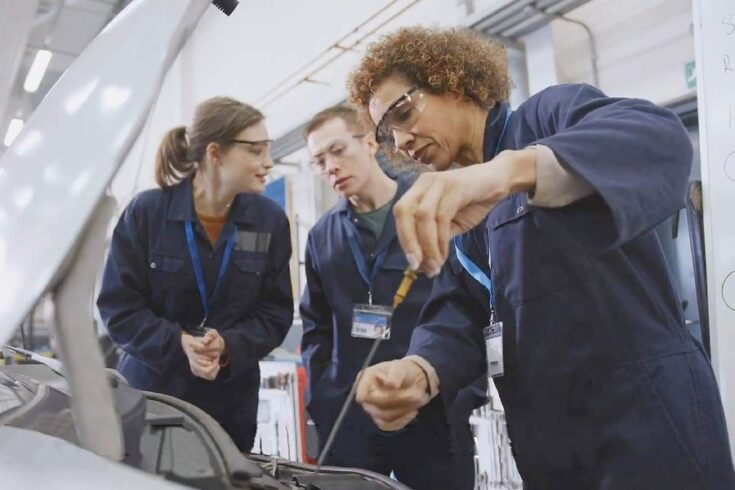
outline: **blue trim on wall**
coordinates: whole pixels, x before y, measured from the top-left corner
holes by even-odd
[[[281,177],[271,182],[266,185],[263,195],[273,200],[286,212],[286,181],[285,177]]]

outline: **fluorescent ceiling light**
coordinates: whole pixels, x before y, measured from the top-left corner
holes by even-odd
[[[38,89],[51,59],[52,55],[51,51],[42,49],[38,51],[28,73],[24,83],[24,90],[30,93],[35,93]]]
[[[8,147],[10,146],[22,129],[24,124],[22,120],[17,118],[15,118],[10,121],[4,140],[4,145]]]

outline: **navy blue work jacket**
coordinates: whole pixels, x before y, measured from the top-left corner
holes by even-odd
[[[408,264],[398,242],[393,215],[389,213],[380,237],[376,237],[360,215],[354,212],[346,199],[342,200],[319,220],[309,233],[305,257],[307,284],[302,297],[301,312],[304,328],[302,352],[310,387],[308,410],[316,425],[322,447],[374,341],[351,336],[354,305],[368,303],[370,289],[361,276],[348,241],[348,230],[353,230],[370,272],[376,259],[383,251],[387,254],[374,280],[372,290],[373,304],[390,306]],[[463,389],[446,407],[439,399],[424,408],[417,419],[405,431],[381,432],[358,405],[354,402],[326,460],[327,464],[358,467],[388,474],[392,470],[404,481],[426,488],[472,488],[473,477],[472,460],[473,443],[468,423],[471,410],[485,402],[486,378],[482,378]],[[422,275],[414,283],[403,303],[393,312],[391,337],[379,346],[371,364],[402,358],[407,350],[420,313],[429,296],[433,281]],[[411,183],[399,177],[395,201],[409,189]]]
[[[559,209],[530,206],[525,192],[508,196],[493,208],[485,222],[461,238],[461,248],[494,280],[497,318],[504,323],[505,376],[494,378],[504,404],[513,451],[527,489],[615,489],[619,488],[716,489],[735,488],[722,408],[712,371],[699,345],[684,328],[683,315],[661,246],[652,228],[681,208],[693,154],[687,133],[674,113],[642,100],[609,98],[588,85],[559,85],[531,97],[513,113],[503,140],[498,142],[508,108],[506,104],[497,105],[488,116],[484,140],[484,159],[490,162],[499,144],[501,149],[521,149],[533,144],[547,145],[565,167],[593,185],[595,194]],[[438,372],[441,396],[450,401],[460,387],[486,371],[483,328],[489,324],[489,293],[465,272],[454,253],[438,278],[407,353],[423,356]],[[488,253],[492,259],[492,272],[488,266]]]
[[[381,236],[377,238],[358,213],[354,212],[346,199],[341,199],[338,204],[325,214],[310,231],[305,256],[307,285],[304,291],[300,308],[304,326],[302,353],[310,384],[310,412],[318,426],[330,427],[373,342],[371,339],[357,338],[351,336],[353,308],[357,304],[367,304],[370,289],[361,276],[348,242],[348,229],[355,233],[370,272],[376,257],[381,253],[387,254],[372,286],[373,304],[390,306],[408,264],[398,242],[393,217],[389,212]],[[373,364],[404,357],[420,312],[430,293],[432,281],[421,275],[415,282],[401,306],[393,313],[391,339],[382,342],[373,360]],[[406,179],[399,179],[396,200],[411,186]]]
[[[304,291],[300,308],[304,326],[302,353],[310,384],[310,401],[324,397],[334,401],[335,406],[326,411],[335,412],[355,379],[373,343],[372,339],[356,338],[351,336],[353,307],[357,304],[368,304],[369,287],[360,274],[348,242],[347,228],[354,231],[370,272],[377,255],[387,252],[380,271],[375,278],[372,290],[373,305],[392,306],[394,295],[403,277],[407,262],[398,242],[392,213],[388,214],[381,236],[377,238],[360,215],[354,212],[346,199],[341,199],[338,204],[325,214],[314,226],[308,236],[305,258],[307,285]],[[431,290],[432,281],[421,275],[415,282],[401,306],[393,313],[391,339],[382,342],[374,358],[373,364],[404,357],[419,314]],[[405,193],[410,185],[405,179],[399,179],[396,199]],[[312,418],[316,414],[326,410],[311,410]]]
[[[147,190],[137,195],[124,211],[115,229],[98,301],[101,316],[113,341],[124,351],[118,369],[134,387],[175,396],[198,405],[217,419],[241,447],[246,446],[256,422],[258,393],[260,379],[258,361],[281,343],[292,323],[293,303],[289,266],[291,251],[289,224],[285,213],[272,201],[260,195],[242,193],[236,196],[216,244],[213,248],[194,211],[191,177],[170,188]],[[185,221],[195,221],[194,234],[208,295],[212,293],[222,259],[227,237],[236,229],[235,246],[221,285],[212,302],[206,325],[219,331],[225,340],[229,363],[212,382],[192,375],[180,341],[182,329],[199,324],[204,315],[185,235]]]

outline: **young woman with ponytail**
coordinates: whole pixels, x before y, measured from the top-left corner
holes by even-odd
[[[274,202],[257,194],[264,190],[266,176],[274,164],[270,156],[270,141],[261,112],[241,102],[218,96],[198,105],[192,126],[174,128],[165,135],[156,156],[155,177],[160,188],[144,191],[136,196],[123,213],[115,229],[97,304],[109,334],[124,352],[117,367],[133,387],[171,395],[193,403],[214,416],[244,452],[251,448],[255,434],[260,375],[258,361],[281,343],[292,323],[293,303],[289,266],[291,251],[288,217]]]

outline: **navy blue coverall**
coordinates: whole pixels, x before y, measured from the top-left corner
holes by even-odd
[[[392,213],[388,213],[382,234],[378,238],[353,210],[346,199],[342,200],[322,217],[310,231],[306,251],[306,285],[301,304],[301,314],[304,325],[302,351],[310,386],[309,412],[317,427],[321,446],[325,441],[374,340],[351,337],[353,308],[354,304],[367,304],[369,287],[360,274],[348,242],[347,229],[354,230],[370,271],[376,256],[387,250],[385,259],[372,287],[373,304],[390,306],[408,264],[398,242]],[[386,474],[394,471],[399,480],[415,489],[472,489],[474,479],[473,444],[468,422],[472,409],[484,402],[485,386],[465,388],[446,412],[439,399],[424,408],[416,420],[404,430],[397,432],[381,432],[360,407],[353,403],[326,461],[330,465],[364,468]],[[404,357],[420,312],[430,293],[433,282],[422,275],[414,284],[401,306],[393,313],[391,338],[382,342],[372,364]],[[397,200],[411,185],[401,177],[398,181]]]
[[[236,196],[216,244],[213,248],[196,216],[193,204],[191,177],[170,188],[148,190],[137,195],[124,211],[115,229],[97,304],[111,339],[124,351],[117,368],[135,388],[171,395],[197,405],[216,419],[230,435],[242,451],[251,449],[255,435],[260,375],[258,361],[281,343],[292,323],[293,301],[289,268],[291,249],[288,218],[278,205],[263,196],[241,193]],[[234,232],[234,248],[220,287],[213,298],[206,325],[219,331],[225,341],[229,362],[212,382],[193,376],[180,342],[182,329],[200,324],[204,316],[185,233],[185,221],[194,221],[194,234],[208,296],[213,291],[228,236]]]
[[[723,411],[715,378],[702,348],[685,329],[681,308],[661,246],[652,228],[681,208],[693,154],[685,129],[674,114],[643,100],[610,98],[588,85],[559,85],[535,95],[513,112],[503,141],[498,141],[508,107],[503,103],[490,111],[485,130],[484,159],[490,160],[496,149],[521,149],[535,143],[548,146],[562,165],[594,186],[595,194],[559,209],[530,206],[525,193],[511,195],[497,204],[482,224],[461,238],[461,246],[473,262],[490,274],[495,288],[497,318],[504,323],[505,375],[494,379],[505,407],[510,438],[519,470],[528,489],[603,489],[732,490],[735,482]],[[422,356],[437,370],[441,398],[450,401],[459,388],[486,370],[483,328],[489,324],[488,292],[465,271],[454,254],[435,282],[432,296],[421,317],[408,353]]]

